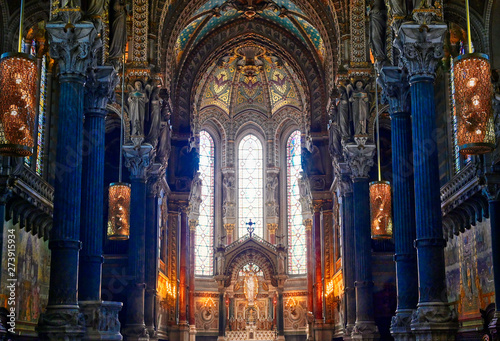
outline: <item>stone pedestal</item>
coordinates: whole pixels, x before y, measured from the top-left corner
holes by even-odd
[[[120,322],[118,318],[118,315],[124,304],[120,302],[100,301],[79,301],[81,311],[85,319],[86,329],[83,339],[85,341],[98,340],[121,341],[123,338],[120,332]]]
[[[196,336],[197,332],[196,330],[196,326],[192,325],[190,325],[189,330],[189,341],[196,341]]]

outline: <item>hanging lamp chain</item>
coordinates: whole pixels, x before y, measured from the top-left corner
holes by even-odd
[[[380,144],[380,139],[379,118],[379,109],[378,90],[378,86],[377,79],[379,78],[376,78],[375,83],[375,89],[376,109],[376,124],[377,144],[377,152],[378,172],[378,181],[382,181],[381,172],[381,165]]]
[[[467,28],[468,46],[468,53],[471,54],[473,53],[472,46],[471,30],[470,19],[470,15],[469,0],[465,0],[466,10]]]
[[[125,77],[125,51],[122,58],[122,74],[121,95],[121,108],[120,127],[120,131],[119,152],[119,181],[121,184],[122,180],[122,162],[123,156],[122,157],[123,136],[124,132],[123,131],[123,125],[124,119],[123,121],[124,111],[124,99]]]
[[[25,0],[21,0],[20,11],[20,18],[19,29],[18,48],[18,52],[20,53],[24,52],[22,51],[23,31],[23,26],[24,10]]]

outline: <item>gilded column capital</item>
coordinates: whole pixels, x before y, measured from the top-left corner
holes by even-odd
[[[313,212],[316,213],[320,212],[323,207],[323,200],[314,200],[313,203]]]
[[[406,72],[395,66],[384,66],[381,71],[379,81],[381,83],[383,90],[382,95],[389,105],[389,111],[391,115],[402,113],[410,113],[411,107],[411,103],[410,88],[408,80],[408,76]]]
[[[85,106],[85,112],[101,112],[104,116],[106,113],[106,105],[110,102],[114,101],[115,95],[115,88],[120,80],[115,69],[111,66],[98,66],[90,69],[84,90],[85,100],[84,102]]]
[[[400,50],[401,58],[400,62],[408,71],[410,79],[410,83],[416,78],[423,78],[434,79],[436,75],[436,69],[438,64],[444,55],[443,43],[447,28],[446,24],[441,23],[426,25],[422,25],[412,22],[408,22],[401,25],[396,43],[397,48]]]
[[[278,224],[276,223],[268,223],[267,226],[268,229],[270,233],[271,233],[275,234],[278,228]]]
[[[93,52],[97,46],[97,32],[92,22],[82,21],[74,23],[62,21],[52,21],[47,24],[46,28],[48,33],[50,45],[50,56],[58,61],[60,76],[75,76],[84,77],[88,68],[91,64]]]
[[[147,170],[150,165],[152,159],[153,153],[153,149],[151,145],[141,145],[138,149],[130,145],[123,145],[123,150],[125,158],[125,165],[129,170],[131,175],[131,179],[140,179],[145,181],[147,176]]]
[[[223,225],[223,226],[227,233],[232,233],[234,231],[235,225],[236,224],[231,223],[227,223]]]
[[[190,231],[196,231],[196,229],[199,223],[198,219],[190,219],[189,222],[188,221]]]
[[[368,178],[370,169],[374,164],[374,157],[376,148],[375,145],[348,144],[344,146],[344,153],[349,167],[351,171],[351,178],[352,180],[360,178]]]
[[[305,225],[305,229],[306,231],[310,231],[312,230],[313,220],[308,218],[309,219],[304,219],[303,222],[304,227]]]

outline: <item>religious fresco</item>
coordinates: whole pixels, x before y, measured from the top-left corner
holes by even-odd
[[[16,272],[17,278],[16,297],[17,319],[16,329],[29,334],[35,332],[35,326],[48,301],[48,297],[50,274],[50,252],[48,246],[48,242],[35,236],[16,225],[12,225],[12,220],[5,223],[4,230],[14,229],[15,233],[16,247]],[[7,277],[7,257],[5,253],[8,248],[4,248],[2,256],[2,283]],[[7,307],[7,298],[9,293],[6,287],[2,286],[0,289],[0,298],[1,306]],[[3,245],[7,245],[7,233],[3,233]]]
[[[445,251],[447,288],[449,301],[455,305],[459,316],[459,320],[481,319],[480,309],[485,309],[488,305],[494,301],[494,292],[491,253],[491,243],[489,231],[489,221],[479,223],[459,235],[448,241]]]

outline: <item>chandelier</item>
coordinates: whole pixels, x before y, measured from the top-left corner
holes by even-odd
[[[389,181],[382,181],[381,172],[380,138],[379,119],[378,99],[377,82],[375,82],[376,111],[377,145],[378,177],[378,181],[371,182],[369,190],[370,196],[371,229],[371,235],[372,239],[388,239],[392,238],[392,206],[391,187]]]
[[[109,205],[107,231],[107,238],[110,240],[127,240],[130,235],[130,213],[131,191],[131,185],[122,182],[122,162],[123,126],[124,104],[125,72],[125,53],[122,62],[121,107],[120,127],[119,162],[119,181],[116,183],[111,183],[109,187],[109,191],[108,195],[109,199]]]
[[[21,0],[20,23],[18,47],[18,53],[6,53],[1,56],[0,63],[0,155],[24,157],[31,156],[34,143],[33,131],[36,112],[37,70],[35,59],[30,55],[22,53],[22,43],[24,0]]]
[[[494,121],[492,107],[492,100],[491,73],[488,55],[477,53],[473,53],[470,26],[469,4],[468,0],[466,0],[467,25],[468,39],[468,54],[460,55],[454,59],[454,77],[455,97],[457,128],[457,139],[460,153],[466,155],[490,153],[495,147]]]

